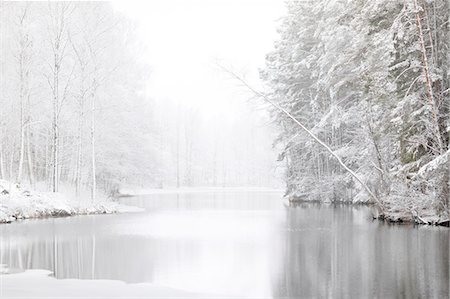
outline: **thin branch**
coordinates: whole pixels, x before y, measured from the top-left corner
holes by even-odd
[[[326,149],[339,163],[351,176],[355,178],[378,205],[383,212],[385,209],[384,205],[378,198],[370,189],[358,176],[354,171],[350,169],[334,151],[325,143],[321,140],[313,133],[309,130],[289,112],[285,109],[274,102],[270,99],[264,94],[258,91],[251,86],[242,78],[233,72],[220,65],[218,65],[221,69],[239,81],[248,89],[256,95],[257,95],[267,102],[275,108],[280,111],[286,115],[291,119],[318,143]]]

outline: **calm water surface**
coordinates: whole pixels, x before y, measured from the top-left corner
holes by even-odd
[[[285,207],[281,201],[281,194],[274,192],[210,192],[202,193],[153,195],[122,199],[124,203],[144,207],[146,212],[114,215],[84,216],[26,221],[0,226],[0,263],[15,269],[47,269],[53,271],[57,278],[104,279],[122,280],[131,283],[152,282],[195,292],[240,297],[266,298],[270,297],[339,298],[448,298],[450,285],[449,272],[449,228],[381,224],[371,220],[369,208],[361,207],[304,204],[294,207]]]

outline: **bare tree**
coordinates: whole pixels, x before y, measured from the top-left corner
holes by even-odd
[[[52,63],[49,64],[50,70],[50,76],[46,76],[52,91],[52,165],[51,188],[53,192],[58,192],[60,161],[59,145],[60,141],[59,122],[62,105],[67,97],[67,93],[70,81],[70,75],[67,80],[65,86],[62,86],[62,68],[64,60],[66,57],[66,51],[69,40],[67,34],[68,19],[71,11],[71,4],[62,2],[57,2],[49,4],[50,24],[49,25],[50,42],[53,56]]]
[[[82,37],[75,42],[71,34],[68,35],[79,67],[79,82],[78,91],[75,97],[78,108],[77,137],[76,168],[75,166],[75,192],[78,197],[81,188],[83,159],[84,158],[83,153],[84,147],[83,147],[84,125],[86,112],[85,109],[86,102],[89,96],[90,90],[93,87],[89,83],[89,74],[90,76],[89,68],[90,66],[89,47],[86,42],[87,40],[84,30],[76,33]]]
[[[29,116],[24,115],[30,110],[27,106],[29,102],[30,92],[29,88],[31,56],[32,50],[32,42],[27,27],[27,21],[29,9],[29,4],[26,4],[21,10],[18,16],[18,53],[16,57],[18,64],[19,87],[20,123],[20,142],[18,171],[16,178],[17,183],[20,183],[22,179],[23,168],[25,149],[25,132],[27,126],[29,129]]]

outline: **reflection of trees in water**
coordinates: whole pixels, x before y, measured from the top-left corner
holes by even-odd
[[[107,279],[116,279],[132,282],[152,281],[156,273],[163,276],[172,271],[179,268],[179,263],[194,267],[202,253],[198,249],[200,245],[194,244],[190,240],[164,239],[152,238],[148,236],[119,236],[109,227],[119,218],[127,224],[131,221],[139,221],[139,219],[125,215],[114,215],[90,216],[33,220],[0,226],[0,253],[1,263],[6,264],[11,268],[26,269],[46,269],[52,271],[57,278]],[[249,210],[253,208],[268,209],[279,204],[277,193],[257,192],[244,193],[240,192],[226,192],[222,193],[196,193],[157,195],[126,199],[131,204],[145,207],[149,210],[158,209],[176,210],[223,209]],[[136,223],[136,227],[142,229],[142,223]],[[148,230],[156,230],[150,226]]]
[[[102,237],[95,232],[95,222],[93,217],[91,224],[84,221],[80,234],[72,230],[58,229],[53,220],[46,220],[34,226],[30,225],[23,226],[17,225],[12,229],[2,229],[2,239],[0,251],[1,262],[11,268],[28,269],[46,269],[52,271],[57,278],[104,279],[110,279],[123,280],[129,282],[138,282],[151,281],[153,277],[153,271],[158,265],[155,265],[155,256],[165,256],[160,253],[168,251],[163,247],[169,247],[168,244],[155,244],[153,239],[127,237],[119,238],[106,235]],[[73,225],[76,219],[64,219]],[[159,262],[159,268],[163,268],[164,258]]]
[[[399,297],[448,298],[449,290],[449,233],[448,228],[389,225],[368,221],[365,217],[367,207],[312,205],[301,205],[296,208],[287,208],[276,221],[280,221],[278,235],[268,244],[262,243],[257,246],[270,246],[270,275],[274,297],[306,297],[321,298],[325,297],[386,298],[395,295]],[[169,277],[180,270],[180,265],[184,265],[183,269],[196,269],[202,260],[202,250],[212,250],[207,239],[200,245],[193,241],[142,236],[119,236],[109,227],[119,219],[127,226],[127,221],[139,221],[140,217],[128,219],[126,215],[98,216],[39,220],[0,226],[0,262],[13,268],[28,269],[47,269],[54,272],[58,278],[115,279],[131,282],[150,282],[159,277]],[[198,209],[204,207],[211,210],[214,205],[219,205],[218,209],[232,207],[225,197],[218,195],[215,201],[206,195],[199,200],[189,202],[184,195],[179,198],[180,209]],[[251,205],[265,211],[271,207],[267,204],[254,202],[253,196],[235,203],[236,210],[248,210]],[[255,247],[235,246],[230,251],[238,252],[247,257],[253,253]],[[251,266],[251,262],[236,267],[239,271]],[[166,204],[171,208],[177,203],[176,198]],[[235,284],[234,280],[223,283]]]
[[[419,298],[424,297],[447,298],[449,293],[449,234],[445,229],[432,227],[417,228],[402,226],[358,221],[368,208],[362,207],[339,206],[338,210],[330,206],[304,205],[293,208],[287,208],[285,230],[281,232],[280,240],[282,243],[277,262],[281,268],[274,280],[273,297],[340,298],[370,298],[374,297],[385,298],[394,296]]]

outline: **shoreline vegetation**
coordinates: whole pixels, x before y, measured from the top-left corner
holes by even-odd
[[[42,192],[31,191],[4,180],[0,180],[0,224],[9,223],[20,220],[83,215],[106,214],[140,212],[141,208],[120,204],[111,198],[101,197],[94,203],[89,199],[72,198],[62,193]],[[372,218],[389,223],[429,225],[450,227],[450,219],[438,217],[432,209],[412,210],[408,211],[397,208],[392,208],[382,213],[375,203],[368,200],[362,200],[358,201],[350,200],[325,201],[321,200],[310,200],[303,196],[284,195],[284,203],[289,206],[294,206],[303,204],[358,205],[372,206]],[[212,192],[282,192],[282,189],[264,188],[246,188],[242,187],[228,188],[210,188],[149,189],[121,189],[114,198],[142,196],[141,195],[182,193],[186,194]]]
[[[37,192],[22,188],[17,185],[4,180],[0,180],[0,223],[10,223],[19,220],[36,218],[59,217],[81,215],[104,214],[135,212],[143,211],[137,207],[127,206],[116,202],[109,198],[98,198],[94,203],[89,199],[70,197],[62,193],[44,192]]]
[[[391,222],[411,222],[423,224],[448,224],[450,213],[450,73],[449,2],[445,0],[421,1],[356,1],[348,3],[319,1],[286,1],[287,10],[278,27],[279,38],[275,43],[274,50],[266,56],[266,65],[260,72],[268,88],[263,92],[256,91],[238,77],[239,81],[267,104],[280,131],[275,143],[280,147],[279,161],[286,164],[286,196],[292,199],[298,198],[328,202],[342,201],[375,203],[379,211],[375,217]]]
[[[359,205],[371,206],[372,208],[371,212],[374,220],[376,220],[396,224],[407,224],[428,225],[450,227],[450,219],[437,217],[433,210],[422,210],[420,214],[416,211],[402,211],[398,209],[392,209],[386,213],[381,213],[376,204],[369,201],[361,201],[357,202],[351,201],[333,201],[311,200],[303,199],[300,197],[287,197],[285,203],[290,206],[294,206],[304,204],[311,204],[350,205],[354,206]]]

